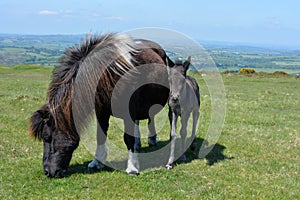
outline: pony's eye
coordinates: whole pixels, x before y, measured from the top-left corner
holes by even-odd
[[[52,137],[50,136],[52,135],[45,135],[47,136],[43,136],[45,137],[43,138],[45,142],[51,142]]]
[[[50,132],[49,133],[49,128],[47,127],[44,128],[43,136],[43,140],[46,142],[50,142],[52,140],[52,136]]]

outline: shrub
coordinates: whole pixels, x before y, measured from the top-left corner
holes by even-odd
[[[272,73],[276,76],[287,76],[289,75],[285,72],[281,71],[276,71]]]
[[[254,74],[257,72],[252,68],[241,68],[238,73],[239,74]]]
[[[221,73],[226,74],[235,74],[237,72],[233,70],[226,70]]]

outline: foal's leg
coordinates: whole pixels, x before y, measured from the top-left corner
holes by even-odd
[[[109,119],[110,115],[107,115],[103,114],[98,118],[97,129],[97,145],[95,155],[93,161],[91,161],[88,165],[88,170],[91,171],[94,169],[99,170],[103,168],[104,166],[103,164],[106,162],[107,156],[106,140],[107,132],[109,125]]]
[[[129,120],[124,120],[125,133],[124,134],[124,141],[127,147],[128,151],[128,160],[126,172],[128,174],[138,174],[139,172],[139,168],[138,155],[135,151],[134,149],[135,139],[135,135],[137,135],[137,133],[135,133],[138,129],[138,121],[136,120],[134,124],[131,120],[131,119]]]
[[[173,113],[169,107],[168,115],[170,126],[170,142],[172,138],[172,125],[174,117],[173,118]]]
[[[149,131],[148,136],[148,145],[151,146],[156,146],[157,144],[157,136],[155,127],[154,116],[153,117],[148,119],[148,127]]]
[[[166,166],[167,169],[172,169],[173,167],[173,163],[175,160],[175,147],[177,135],[176,133],[176,129],[178,117],[174,112],[170,113],[170,110],[169,112],[169,118],[171,125],[170,142],[171,143],[170,148],[170,154],[168,162]]]
[[[193,152],[195,150],[197,146],[196,137],[196,132],[197,124],[199,116],[199,108],[196,109],[192,111],[194,112],[192,113],[193,117],[193,122],[192,133],[192,137],[191,135],[192,142],[190,146],[190,148]]]
[[[180,161],[186,161],[185,151],[187,131],[187,125],[190,114],[191,113],[184,113],[183,115],[182,113],[181,120],[181,128],[180,132],[181,138],[181,155],[182,155],[180,159],[182,160]]]

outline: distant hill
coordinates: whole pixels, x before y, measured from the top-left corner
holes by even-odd
[[[254,68],[258,71],[276,71],[280,70],[292,73],[300,71],[300,50],[297,50],[285,48],[276,48],[268,46],[255,46],[232,43],[216,42],[210,42],[200,41],[201,45],[206,49],[213,59],[220,71],[231,70],[237,70],[244,67],[249,67]],[[80,35],[22,35],[0,34],[0,64],[10,66],[22,64],[36,64],[46,66],[51,66],[56,65],[59,58],[63,53],[64,49],[79,43],[86,36],[82,34]],[[169,54],[174,55],[178,52],[170,52]]]
[[[66,48],[74,45],[79,43],[81,39],[85,37],[84,35],[16,35],[0,34],[0,64],[7,65],[30,64],[51,65],[55,65],[58,59]]]

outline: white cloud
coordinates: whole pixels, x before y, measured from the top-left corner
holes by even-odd
[[[110,20],[123,21],[126,19],[124,17],[116,16],[108,16],[110,17],[106,17],[103,19]]]
[[[281,25],[281,21],[276,17],[272,17],[268,19],[269,23],[272,27],[280,27]]]
[[[55,11],[43,10],[42,10],[38,12],[38,14],[43,15],[56,15],[59,13]]]

